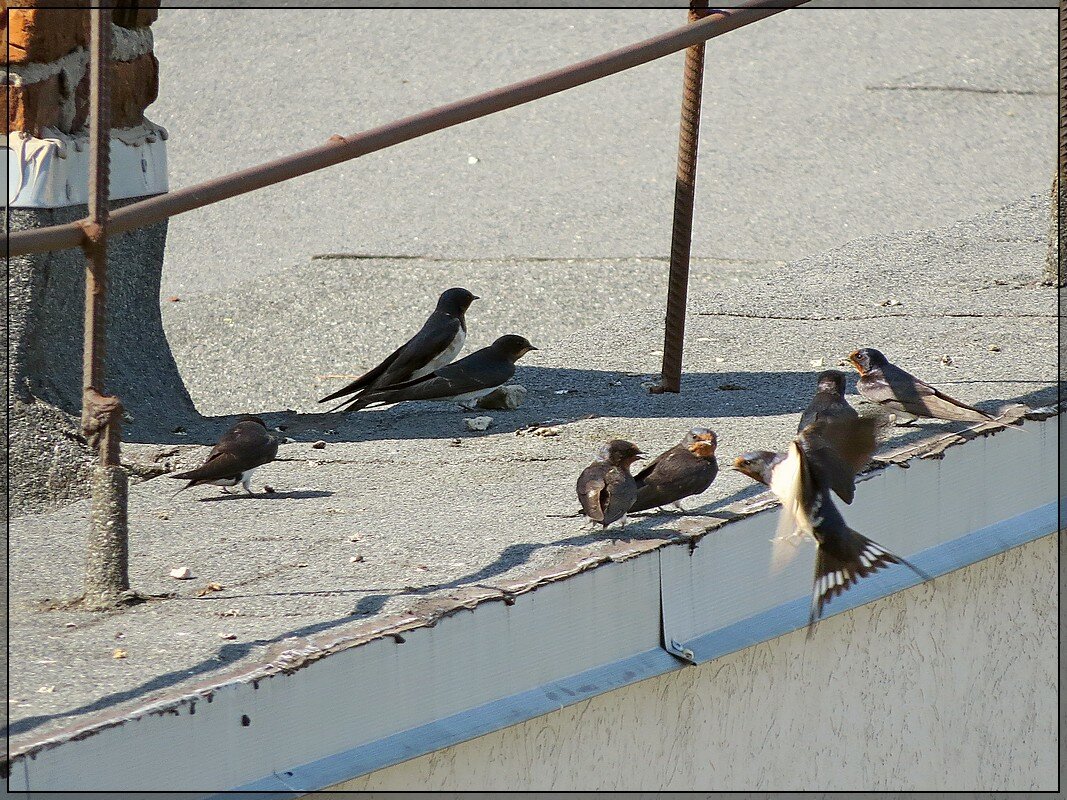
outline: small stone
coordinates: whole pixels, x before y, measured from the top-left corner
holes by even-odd
[[[464,423],[467,429],[471,431],[478,432],[487,430],[492,424],[493,420],[492,417],[486,416],[478,416],[480,417],[466,418],[464,419]]]
[[[534,435],[544,437],[554,437],[560,435],[561,431],[559,427],[552,426],[536,427],[531,431]]]
[[[263,491],[268,494],[272,494],[275,493],[275,489],[268,485],[263,486]]]
[[[162,520],[167,520],[170,518],[168,513],[164,512],[159,512],[157,515],[158,518]]]
[[[991,352],[998,352],[1002,351],[1000,346],[995,344],[991,344],[987,349]]]
[[[954,361],[951,356],[947,355],[943,355],[940,361],[941,364],[945,366],[954,366]]]
[[[220,584],[216,583],[210,583],[195,592],[197,597],[202,597],[214,592],[222,591],[224,587]]]
[[[477,408],[489,410],[513,410],[522,405],[528,393],[527,389],[523,385],[514,384],[506,386],[502,386],[487,395],[478,399],[475,404]]]
[[[479,163],[479,159],[473,155],[469,155],[467,161],[468,165],[474,165]]]
[[[220,639],[227,640],[236,640],[237,638],[236,634],[232,633],[223,633],[221,632],[218,634]]]
[[[242,612],[237,609],[228,609],[217,614],[220,617],[237,617],[242,616]]]
[[[716,363],[724,363],[725,359],[721,357],[716,357],[715,360]]]
[[[125,659],[127,656],[127,651],[120,648],[115,648],[112,655],[113,659]]]
[[[554,391],[554,394],[559,395],[565,395],[570,394],[575,392],[576,390],[567,388],[569,389],[563,389]]]
[[[65,624],[65,627],[71,629],[76,628],[78,627],[77,623],[73,622],[69,622]]]
[[[312,449],[325,449],[326,445],[326,442],[322,440],[316,440],[312,445]]]
[[[609,382],[609,385],[614,387],[618,386],[622,386],[623,384],[621,380],[615,380]]]
[[[118,640],[125,638],[125,633],[121,631],[117,631],[114,636],[115,639]]]
[[[461,439],[453,439],[449,441],[449,446],[454,447],[460,447],[463,443]]]
[[[187,567],[174,568],[169,572],[169,576],[177,580],[187,580],[192,578],[192,571]]]
[[[167,297],[167,302],[178,302],[180,301],[180,297],[176,295],[175,295]]]
[[[825,361],[823,358],[820,358],[809,361],[812,367],[819,368],[823,367],[825,365]]]
[[[357,534],[358,535],[352,535],[349,539],[349,541],[354,542],[362,541],[361,540],[361,536]]]
[[[729,391],[739,391],[744,390],[747,388],[738,384],[730,383],[726,383],[718,386],[718,390]]]
[[[350,563],[358,563],[364,561],[364,556],[360,554],[351,557],[349,560]]]
[[[298,563],[294,565],[297,568],[305,568],[309,565],[306,563]]]
[[[881,307],[893,307],[900,306],[901,302],[895,299],[892,298],[885,300],[881,303]]]
[[[36,691],[39,693],[55,693],[55,685],[47,685],[39,687]]]

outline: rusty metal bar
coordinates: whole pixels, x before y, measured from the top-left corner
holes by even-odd
[[[660,383],[650,389],[653,393],[680,392],[680,387],[691,248],[703,75],[704,71],[705,43],[701,42],[688,48],[685,57],[677,168],[662,362]],[[707,0],[692,0],[689,15],[691,25],[708,15]]]
[[[730,9],[718,10],[704,19],[660,35],[533,78],[448,104],[348,137],[332,136],[328,144],[121,208],[110,215],[109,236],[148,225],[168,217],[332,166],[415,138],[557,93],[649,62],[803,4],[809,0],[749,0]],[[16,232],[10,235],[10,256],[80,246],[82,229],[77,223]]]
[[[120,465],[119,453],[122,407],[118,398],[103,393],[106,327],[107,261],[108,252],[110,140],[111,122],[110,106],[111,44],[111,2],[101,2],[90,14],[90,151],[88,217],[81,223],[86,263],[85,305],[83,340],[83,387],[82,430],[90,444],[98,449],[99,459],[91,480],[91,506],[85,584],[84,605],[89,608],[109,608],[119,603],[123,593],[129,589],[128,573],[127,478]]]

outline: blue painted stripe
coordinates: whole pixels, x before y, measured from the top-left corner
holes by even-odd
[[[664,650],[657,648],[452,715],[309,763],[282,774],[274,774],[232,790],[251,793],[256,800],[278,800],[336,784],[513,725],[636,682],[682,668],[684,664]],[[1057,502],[1052,503],[915,554],[908,559],[932,576],[939,576],[1057,531]],[[684,643],[693,653],[700,664],[806,626],[810,597],[801,597]],[[827,606],[827,617],[863,605],[921,582],[907,567],[896,566],[872,575]]]
[[[498,700],[456,714],[307,764],[280,775],[274,775],[237,788],[233,791],[256,792],[256,800],[272,800],[322,788],[513,725],[648,678],[681,668],[684,664],[664,650],[657,648],[605,665],[601,666]]]
[[[1057,503],[1053,502],[922,551],[909,557],[909,561],[935,578],[1057,531]],[[807,626],[810,606],[810,595],[784,603],[720,629],[709,632],[682,644],[694,653],[696,663],[702,663]],[[824,618],[864,605],[920,583],[921,579],[905,566],[896,565],[868,577],[844,594],[833,599],[825,608]]]

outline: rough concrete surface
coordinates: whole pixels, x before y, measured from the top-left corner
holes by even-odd
[[[294,439],[256,477],[276,489],[272,496],[227,497],[214,488],[195,489],[173,498],[174,482],[156,478],[131,491],[131,583],[141,591],[179,594],[114,616],[39,609],[80,590],[87,511],[85,502],[45,515],[17,519],[12,526],[11,730],[15,746],[86,715],[144,699],[253,661],[274,643],[410,607],[427,596],[487,585],[557,563],[580,547],[595,552],[613,539],[671,536],[681,522],[675,514],[644,518],[620,532],[588,533],[569,514],[576,506],[572,481],[603,439],[626,435],[653,453],[670,445],[693,423],[708,424],[719,432],[723,461],[753,447],[780,446],[789,439],[814,384],[816,358],[830,365],[857,345],[879,345],[898,361],[965,400],[993,410],[1015,398],[1039,407],[1055,401],[1055,291],[1040,284],[1048,208],[1045,193],[944,229],[862,239],[830,253],[732,284],[696,284],[689,318],[687,372],[681,395],[649,396],[643,386],[656,368],[661,329],[654,312],[613,319],[555,339],[521,366],[515,379],[531,392],[517,412],[493,412],[495,424],[487,433],[467,433],[456,406],[426,403],[341,417],[271,413],[266,418]],[[697,504],[702,513],[759,492],[738,474],[725,472]],[[291,301],[273,309],[280,329],[297,326],[306,312],[300,279],[282,288]],[[299,370],[320,368],[311,356],[306,366],[279,359],[264,391],[298,381]],[[514,435],[522,427],[552,419],[562,419],[559,436]],[[471,318],[472,335],[489,336],[492,301]],[[180,447],[176,461],[196,463],[206,447]],[[316,296],[339,315],[346,299],[335,293]],[[182,565],[192,569],[192,581],[173,581],[167,573]],[[924,436],[924,432],[890,432],[894,444]],[[516,309],[507,327],[523,330],[526,310]],[[218,387],[242,383],[233,372]],[[205,304],[200,320],[219,317]],[[900,305],[881,305],[890,294]]]
[[[1055,11],[790,11],[717,40],[709,47],[683,394],[650,396],[645,389],[660,366],[682,55],[170,221],[161,291],[163,325],[197,410],[209,416],[259,412],[292,439],[253,481],[275,487],[274,495],[232,499],[206,487],[171,497],[177,482],[155,478],[131,488],[131,584],[140,591],[179,593],[112,616],[40,608],[80,593],[88,513],[85,501],[11,525],[11,731],[13,745],[253,662],[274,643],[408,607],[423,597],[502,581],[612,539],[668,536],[681,522],[672,514],[633,522],[624,532],[588,533],[575,518],[574,479],[605,437],[628,436],[653,453],[673,444],[692,423],[709,424],[719,432],[723,461],[746,449],[786,443],[821,367],[868,343],[962,399],[993,409],[1015,398],[1039,407],[1055,400],[1056,292],[1037,284],[1044,264],[1055,137]],[[168,128],[172,186],[181,187],[577,60],[681,24],[683,11],[164,11],[154,29],[162,88],[147,116]],[[527,335],[541,350],[521,360],[515,380],[530,391],[521,409],[496,413],[486,433],[467,432],[457,407],[426,403],[339,417],[314,415],[316,400],[384,355],[420,324],[441,289],[463,284],[483,297],[470,308],[467,353],[507,331]],[[232,418],[221,416],[123,448],[123,462],[137,460],[143,475],[197,463]],[[725,471],[699,503],[703,512],[758,492],[746,479]],[[547,420],[563,420],[555,438],[515,433]],[[190,582],[167,577],[182,565],[193,571]],[[892,431],[895,443],[925,435]]]

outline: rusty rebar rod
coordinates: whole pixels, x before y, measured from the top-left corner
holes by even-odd
[[[702,20],[564,68],[436,108],[349,137],[333,136],[327,144],[209,181],[125,206],[111,214],[108,235],[126,232],[184,212],[316,171],[437,131],[554,94],[658,59],[807,2],[809,0],[748,0],[732,8],[718,11]],[[10,256],[75,247],[81,245],[82,231],[78,223],[15,232],[10,235]]]
[[[680,389],[693,220],[705,49],[705,43],[701,42],[687,49],[685,58],[673,220],[661,376],[659,384],[650,390],[654,393],[670,392],[677,393]],[[695,23],[707,15],[707,0],[693,0],[689,13],[689,23]]]
[[[90,444],[97,448],[99,456],[91,481],[91,511],[86,566],[84,603],[87,608],[108,608],[117,605],[129,587],[128,573],[127,478],[119,463],[121,404],[118,398],[105,395],[103,389],[105,366],[110,149],[111,3],[102,2],[90,11],[90,150],[88,216],[82,223],[83,237],[82,246],[86,254],[85,306],[83,340],[83,383],[82,430]]]

